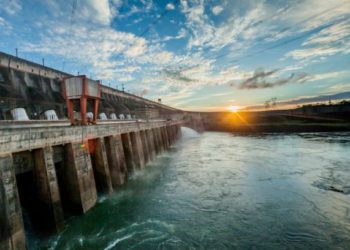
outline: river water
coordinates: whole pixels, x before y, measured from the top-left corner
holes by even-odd
[[[85,215],[71,218],[67,223],[64,231],[47,239],[30,238],[30,248],[57,249],[228,249],[350,249],[350,133],[279,134],[242,136],[228,133],[207,132],[200,135],[186,128],[183,131],[183,138],[167,152],[161,155],[144,170],[135,174],[125,187],[109,196],[100,196],[97,206]]]

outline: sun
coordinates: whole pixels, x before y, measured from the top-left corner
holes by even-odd
[[[238,106],[231,106],[228,108],[230,112],[238,112],[239,108]]]

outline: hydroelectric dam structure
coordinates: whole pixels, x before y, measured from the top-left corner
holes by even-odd
[[[184,122],[185,112],[162,104],[102,85],[98,82],[88,79],[84,76],[75,76],[0,52],[0,250],[26,249],[26,227],[23,217],[30,218],[34,227],[46,232],[54,233],[63,229],[65,219],[74,214],[84,214],[95,206],[98,192],[108,194],[121,187],[136,170],[141,170],[160,153],[168,149],[181,135],[180,127]]]

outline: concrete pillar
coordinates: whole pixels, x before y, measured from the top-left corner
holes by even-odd
[[[127,167],[126,167],[124,151],[121,136],[120,134],[113,136],[109,136],[105,138],[106,151],[110,173],[112,184],[114,188],[115,188],[122,185],[126,182],[127,178]]]
[[[169,146],[170,147],[172,143],[171,142],[170,134],[168,128],[168,126],[166,126],[165,129],[167,136],[167,138]]]
[[[110,173],[107,156],[105,143],[103,139],[104,138],[98,138],[94,140],[89,140],[89,149],[91,156],[92,163],[94,174],[97,190],[100,192],[106,193],[110,193],[114,190],[113,189]]]
[[[170,144],[172,145],[174,141],[173,132],[171,124],[170,126],[167,126],[167,129],[169,137]]]
[[[181,138],[182,137],[182,133],[181,126],[180,125],[176,125],[178,126],[178,138]]]
[[[163,139],[161,133],[161,128],[159,127],[160,128],[156,128],[156,132],[158,137],[158,142],[160,146],[160,150],[161,152],[165,151],[165,147]]]
[[[96,188],[92,166],[90,156],[88,150],[88,143],[87,142],[83,143],[70,143],[65,146],[65,153],[66,159],[65,166],[65,170],[67,185],[67,194],[73,208],[80,212],[86,213],[90,209],[96,204],[97,198]]]
[[[25,242],[25,235],[22,216],[21,207],[17,187],[15,174],[13,165],[13,161],[12,157],[9,153],[8,155],[1,155],[0,158],[0,250],[13,250],[17,249],[22,250],[26,249]]]
[[[144,157],[145,164],[149,162],[150,160],[150,155],[149,148],[147,140],[146,131],[140,131],[140,135],[143,149]]]
[[[175,125],[173,126],[174,132],[174,144],[176,142],[177,138],[177,126]]]
[[[33,171],[36,189],[37,196],[39,204],[38,205],[42,208],[41,213],[44,219],[57,231],[63,230],[64,224],[64,216],[62,207],[55,166],[53,160],[53,148],[49,146],[44,148],[33,150],[34,162],[34,167]]]
[[[156,156],[159,152],[159,145],[157,144],[157,140],[156,135],[154,129],[150,129],[152,136],[154,148],[155,150],[155,152]]]
[[[123,146],[124,150],[125,158],[127,169],[129,174],[133,173],[136,169],[136,165],[134,159],[134,155],[133,151],[132,146],[130,135],[129,133],[125,133],[121,135],[122,139]]]
[[[179,125],[175,125],[175,136],[176,142],[180,137],[180,126]]]
[[[147,130],[145,131],[147,138],[147,143],[149,150],[150,160],[151,160],[155,159],[156,153],[154,142],[154,140],[152,130]]]
[[[152,130],[154,136],[156,151],[157,154],[161,153],[161,147],[160,147],[158,135],[157,130],[158,129],[154,128]]]
[[[181,136],[181,126],[179,125],[174,126],[176,127],[176,139],[178,140]]]
[[[176,125],[173,125],[174,135],[174,144],[176,142],[177,136],[177,129]]]
[[[138,169],[143,169],[145,165],[145,160],[142,142],[140,132],[131,132],[130,135],[132,146],[133,155],[134,161]]]
[[[170,126],[171,138],[171,143],[174,144],[175,140],[174,131],[174,127],[172,126]]]
[[[162,136],[164,143],[166,149],[169,149],[170,146],[167,134],[166,127],[161,127]]]
[[[157,154],[160,154],[162,150],[159,142],[159,137],[158,133],[157,128],[156,128],[152,129],[152,130],[154,142],[154,145],[156,149]]]

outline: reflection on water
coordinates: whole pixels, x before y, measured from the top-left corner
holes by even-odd
[[[184,129],[182,139],[169,152],[162,155],[142,172],[137,173],[125,187],[109,197],[101,197],[97,206],[84,216],[72,218],[67,224],[63,232],[48,239],[31,238],[31,247],[36,249],[39,245],[44,249],[222,249],[246,248],[269,249],[293,248],[310,249],[327,249],[331,248],[348,249],[350,245],[350,158],[350,133],[337,133],[243,136],[224,133],[206,133],[199,135]]]

